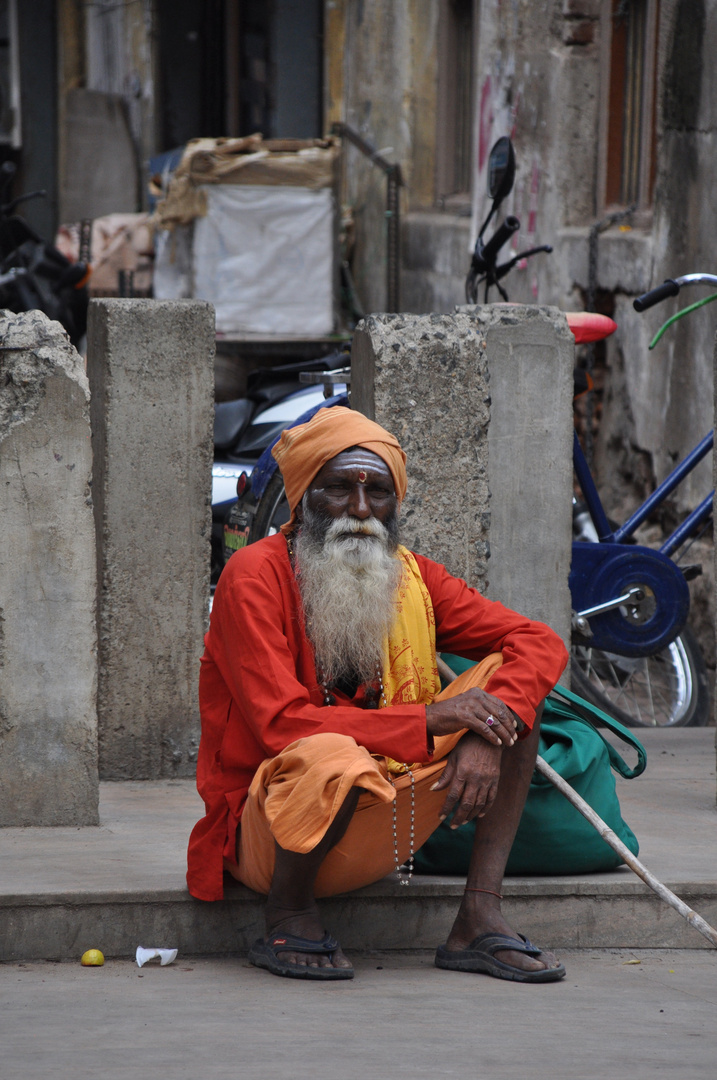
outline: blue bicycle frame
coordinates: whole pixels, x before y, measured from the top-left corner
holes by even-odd
[[[574,433],[573,455],[574,469],[600,542],[624,543],[663,501],[713,448],[714,434],[712,430],[667,477],[624,524],[613,531],[609,523],[576,433]],[[671,556],[712,514],[714,490],[699,504],[662,545],[658,550],[667,556]]]
[[[709,452],[714,444],[711,431],[670,474],[627,521],[616,529],[611,528],[576,433],[574,437],[574,469],[600,543],[574,542],[570,584],[574,614],[574,626],[590,645],[611,652],[629,656],[644,656],[659,652],[679,634],[686,621],[689,610],[689,592],[684,574],[670,557],[712,515],[713,493],[706,497],[657,550],[627,543],[637,529]]]

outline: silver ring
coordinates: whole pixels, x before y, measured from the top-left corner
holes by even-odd
[[[491,715],[489,715],[484,721],[487,726],[492,727],[496,722],[495,718]]]

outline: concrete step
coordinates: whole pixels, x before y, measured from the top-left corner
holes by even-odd
[[[133,956],[137,945],[177,947],[182,955],[212,955],[245,951],[262,930],[262,899],[235,883],[229,884],[225,901],[207,904],[189,897],[184,879],[187,836],[203,808],[191,781],[103,783],[101,791],[101,825],[96,828],[36,828],[0,830],[0,960],[74,959],[89,947],[100,947],[106,956]],[[623,813],[641,842],[641,858],[652,872],[714,926],[717,922],[717,829],[714,728],[641,732],[648,754],[648,768],[641,779],[617,782]],[[553,948],[707,948],[709,943],[627,869],[580,876],[507,878],[504,883],[505,909],[511,921],[533,940]],[[446,937],[462,892],[461,878],[415,877],[406,888],[390,877],[356,893],[322,902],[326,924],[348,950],[431,950]]]

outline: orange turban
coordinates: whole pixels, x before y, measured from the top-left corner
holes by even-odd
[[[407,481],[405,465],[406,456],[395,437],[383,428],[360,413],[340,406],[321,408],[307,423],[284,430],[272,453],[282,473],[291,513],[290,521],[282,527],[282,532],[289,532],[295,523],[295,509],[314,478],[323,466],[336,455],[353,446],[360,446],[378,455],[386,464],[391,472],[398,501],[402,502],[406,492]]]

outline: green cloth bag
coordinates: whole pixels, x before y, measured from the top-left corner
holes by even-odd
[[[622,818],[612,769],[627,779],[640,775],[646,766],[646,750],[631,731],[591,704],[559,685],[546,700],[541,725],[539,753],[590,805],[636,856],[639,850],[637,838]],[[611,870],[622,864],[622,860],[572,804],[544,777],[536,771],[533,776],[523,813],[506,869],[506,874],[555,875]],[[475,832],[475,822],[467,823],[456,830],[450,830],[450,818],[441,824],[414,856],[415,873],[466,876]],[[616,750],[601,734],[596,725],[603,726],[617,735],[637,752],[637,765],[631,769]],[[473,662],[444,655],[443,659],[455,670],[463,670]]]

